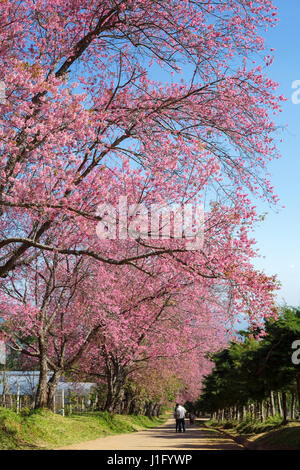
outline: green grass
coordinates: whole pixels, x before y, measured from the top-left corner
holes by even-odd
[[[229,421],[223,422],[223,423],[213,420],[206,422],[206,426],[219,429],[229,433],[233,438],[241,438],[241,442],[249,449],[262,450],[300,450],[300,422],[291,422],[284,426],[282,418],[276,416],[272,418],[269,418],[263,423],[249,419],[243,422]]]
[[[210,427],[217,427],[221,428],[225,430],[232,430],[238,434],[247,435],[255,434],[259,434],[265,432],[270,431],[279,427],[282,426],[283,420],[280,416],[276,416],[274,417],[269,417],[263,422],[256,420],[246,419],[245,421],[241,422],[233,420],[228,420],[223,422],[219,422],[214,420],[208,421],[207,424]]]
[[[0,450],[8,449],[12,450],[19,449],[52,449],[109,435],[123,433],[128,433],[156,426],[164,422],[164,418],[149,418],[145,416],[137,415],[111,415],[106,412],[93,412],[63,417],[46,410],[38,410],[30,413],[26,416],[22,416],[18,415],[13,411],[6,409],[0,408]]]
[[[252,439],[250,448],[257,450],[300,450],[300,424],[291,423],[281,428],[265,433]]]

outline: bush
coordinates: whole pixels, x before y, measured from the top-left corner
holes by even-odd
[[[208,421],[207,424],[210,427],[220,427],[223,429],[232,429],[236,430],[239,434],[257,434],[269,431],[277,428],[283,425],[283,419],[279,416],[269,417],[263,422],[258,421],[253,419],[250,415],[247,415],[245,421],[240,422],[235,420],[229,420],[221,422],[222,421],[212,420]]]
[[[273,416],[275,417],[271,417],[267,418],[264,422],[261,422],[257,420],[253,420],[251,421],[247,420],[244,422],[239,423],[236,427],[236,430],[241,433],[257,434],[269,431],[273,429],[275,429],[279,427],[283,424],[283,420],[282,418],[278,416]]]
[[[206,424],[207,426],[212,427],[217,427],[221,425],[221,423],[214,419],[207,421]]]
[[[238,423],[237,421],[231,421],[229,420],[225,422],[222,425],[222,427],[225,429],[231,429],[237,427]]]

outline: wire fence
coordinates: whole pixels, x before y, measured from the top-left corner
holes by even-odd
[[[75,393],[67,393],[63,390],[54,395],[52,411],[63,416],[68,415],[82,413],[89,411],[95,411],[97,408],[97,397],[83,396],[78,395]],[[0,407],[10,409],[18,413],[26,413],[35,408],[35,399],[34,395],[21,395],[18,390],[16,394],[10,393],[8,390],[0,395]]]
[[[11,409],[19,413],[28,413],[35,408],[35,399],[38,387],[39,379],[39,371],[18,371],[6,370],[3,368],[0,372],[0,407]],[[52,411],[63,415],[67,415],[89,411],[93,411],[97,408],[98,400],[98,396],[96,392],[95,384],[86,382],[82,383],[78,382],[73,383],[61,381],[58,385],[53,401]],[[51,372],[48,376],[49,380],[51,377]]]

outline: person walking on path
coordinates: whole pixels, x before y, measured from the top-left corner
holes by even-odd
[[[177,412],[179,405],[177,402],[175,408],[174,412],[174,416],[176,423],[176,433],[181,431],[179,431],[180,417],[180,413],[178,410]]]
[[[174,416],[176,420],[176,432],[185,432],[185,414],[186,412],[185,408],[181,405],[177,403],[175,409]]]

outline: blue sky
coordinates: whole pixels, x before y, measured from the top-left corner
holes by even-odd
[[[285,127],[284,131],[278,131],[278,147],[282,155],[281,159],[273,162],[269,169],[272,175],[272,181],[276,194],[281,198],[278,205],[279,213],[265,205],[258,204],[258,211],[262,213],[269,212],[264,221],[257,227],[254,233],[254,237],[257,241],[257,247],[265,258],[258,258],[254,263],[257,268],[264,271],[268,274],[276,274],[282,285],[276,300],[281,304],[285,302],[290,305],[300,305],[300,180],[300,105],[292,104],[292,95],[295,90],[291,88],[293,82],[300,79],[300,22],[300,0],[272,0],[279,10],[279,23],[273,28],[262,34],[266,41],[266,49],[274,48],[274,63],[266,69],[267,75],[279,84],[277,93],[285,96],[287,100],[283,105],[283,112],[274,120],[279,127]],[[158,68],[152,67],[158,76],[153,78],[169,81],[171,76],[165,74]],[[186,79],[188,74],[192,73],[188,65],[183,71]],[[279,209],[284,205],[286,209]],[[282,137],[283,142],[279,143]]]
[[[255,230],[255,237],[258,243],[258,247],[265,258],[257,261],[255,265],[269,274],[277,274],[282,286],[277,298],[280,303],[284,301],[291,305],[300,305],[300,251],[299,247],[300,231],[300,161],[299,157],[300,149],[300,105],[292,104],[292,82],[300,79],[300,55],[299,44],[300,30],[299,26],[300,10],[300,0],[275,0],[274,4],[279,8],[280,23],[265,34],[267,47],[274,48],[275,61],[269,69],[268,75],[280,84],[279,92],[289,99],[283,106],[283,111],[276,120],[277,125],[288,125],[283,134],[283,142],[278,146],[283,157],[272,164],[271,169],[273,185],[280,198],[280,205],[285,205],[286,209],[281,209],[278,214],[264,207],[260,208],[269,212],[266,220]]]

